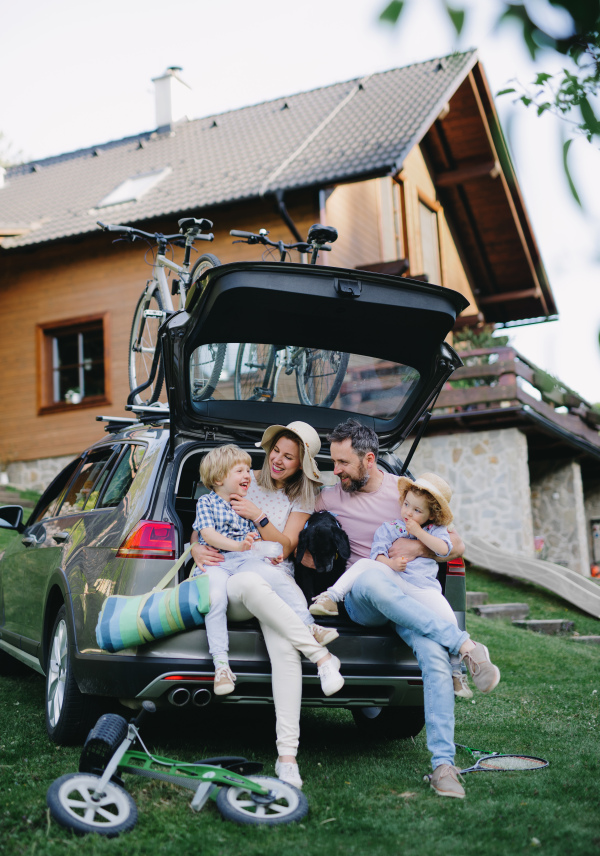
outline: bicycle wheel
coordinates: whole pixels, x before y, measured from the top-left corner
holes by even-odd
[[[276,350],[273,345],[250,343],[242,343],[239,347],[236,362],[234,377],[234,390],[235,398],[239,400],[257,400],[261,398],[263,393],[261,391],[271,387],[273,382],[273,372],[275,364]]]
[[[73,773],[64,775],[53,782],[47,792],[47,803],[51,815],[60,825],[80,833],[94,832],[111,837],[132,829],[137,821],[137,808],[131,796],[121,787],[110,781],[106,785],[101,796],[96,800],[93,796],[101,777],[90,774]]]
[[[192,393],[192,400],[197,402],[210,398],[214,391],[220,378],[226,354],[227,346],[224,342],[220,344],[207,344],[195,349],[190,358],[190,385]],[[199,257],[192,269],[189,283],[194,284],[207,270],[221,265],[220,260],[215,255],[207,253]]]
[[[304,794],[286,782],[274,778],[262,776],[250,776],[251,780],[270,790],[272,795],[271,799],[254,794],[245,788],[233,786],[220,788],[216,801],[218,810],[227,819],[240,824],[261,825],[281,825],[302,820],[308,813],[308,800]]]
[[[158,330],[165,318],[161,296],[157,288],[144,291],[139,300],[134,315],[131,331],[129,347],[129,360],[128,364],[130,389],[132,391],[149,379],[155,352],[158,342]],[[135,396],[134,403],[139,404],[150,404],[158,400],[163,385],[164,375],[164,368],[160,357],[153,383]]]
[[[307,348],[302,350],[299,361],[296,367],[296,380],[299,399],[303,404],[330,407],[334,401],[340,389],[344,379],[349,360],[349,353],[338,351],[333,351]]]

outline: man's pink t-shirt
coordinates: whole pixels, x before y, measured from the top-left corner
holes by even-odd
[[[316,501],[315,510],[327,510],[336,515],[338,521],[348,535],[351,549],[351,554],[348,566],[361,558],[369,558],[373,539],[376,529],[384,522],[395,519],[399,516],[400,506],[398,487],[398,477],[390,473],[382,473],[384,479],[379,489],[373,492],[361,492],[347,493],[343,491],[340,484],[323,488]]]

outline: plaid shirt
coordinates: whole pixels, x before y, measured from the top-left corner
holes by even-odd
[[[258,531],[253,522],[243,518],[232,509],[231,505],[212,490],[210,494],[201,496],[197,502],[195,519],[193,527],[199,534],[199,543],[208,544],[202,537],[201,530],[205,528],[214,528],[218,533],[237,541],[243,541],[248,533]]]

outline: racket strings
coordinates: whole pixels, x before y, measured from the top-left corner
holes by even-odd
[[[509,755],[499,755],[486,758],[480,758],[477,765],[479,769],[503,771],[508,770],[523,770],[538,769],[547,766],[548,762],[543,759],[529,756]]]

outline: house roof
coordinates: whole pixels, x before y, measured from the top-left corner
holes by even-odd
[[[399,173],[408,152],[421,143],[479,305],[488,321],[506,323],[556,315],[556,306],[528,218],[491,96],[475,50],[363,77],[192,121],[186,121],[124,139],[9,168],[0,187],[0,250],[9,251],[96,232],[98,219],[127,225],[183,213],[197,215],[221,205],[264,197],[279,191],[328,186],[341,182]],[[117,188],[127,201],[106,205]]]
[[[96,231],[97,218],[126,224],[190,210],[200,211],[216,205],[263,196],[275,191],[326,184],[361,176],[387,174],[400,168],[404,157],[421,138],[477,59],[473,51],[364,77],[197,120],[180,122],[163,132],[155,131],[10,168],[0,189],[0,246],[7,250]],[[138,200],[98,209],[99,203],[126,179],[164,170],[169,172]]]

